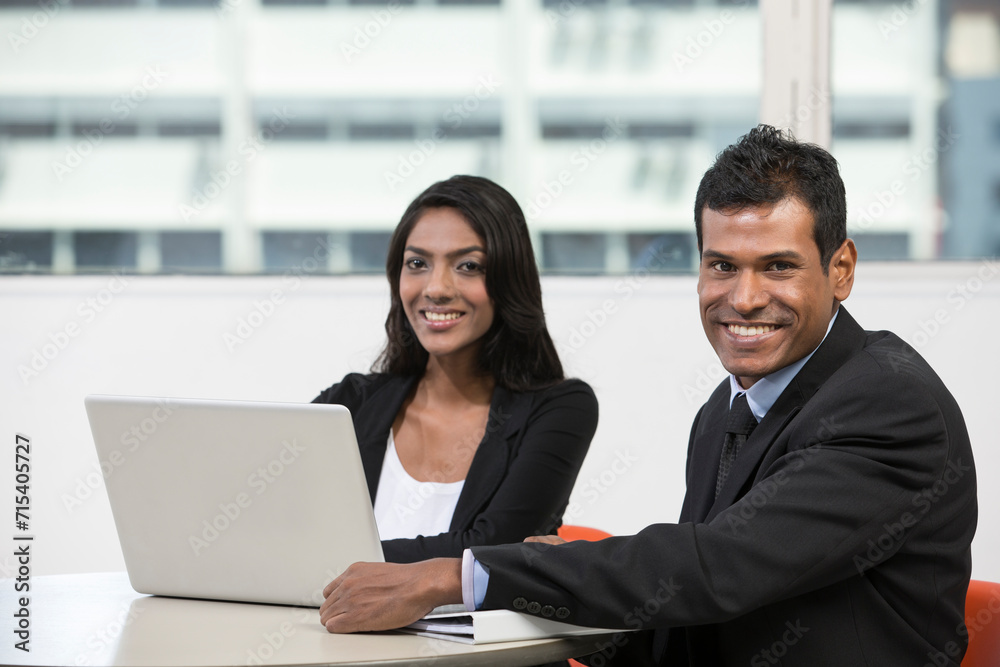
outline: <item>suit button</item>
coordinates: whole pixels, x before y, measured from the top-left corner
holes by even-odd
[[[513,606],[515,610],[524,610],[528,603],[526,599],[522,597],[518,597],[513,600]]]
[[[558,608],[555,613],[556,618],[561,620],[569,617],[571,612],[568,608],[563,606]]]
[[[555,608],[550,605],[545,605],[541,610],[541,615],[547,618],[552,616],[555,612]]]
[[[532,601],[527,605],[526,609],[528,613],[534,614],[538,614],[541,609],[540,603],[536,601]]]

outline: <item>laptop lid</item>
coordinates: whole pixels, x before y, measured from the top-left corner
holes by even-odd
[[[131,585],[137,592],[181,597],[320,606],[323,587],[354,562],[384,560],[350,414],[344,406],[328,405],[92,395],[84,399]]]

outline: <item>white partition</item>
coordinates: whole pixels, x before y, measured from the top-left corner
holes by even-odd
[[[306,401],[347,372],[366,370],[379,350],[389,293],[378,277],[319,277],[302,270],[278,276],[246,278],[162,277],[0,277],[0,312],[5,313],[0,342],[6,354],[0,377],[0,437],[7,439],[10,453],[17,433],[31,438],[31,531],[35,536],[32,573],[47,574],[121,569],[123,563],[81,400],[87,393],[106,393]],[[640,274],[591,278],[546,278],[543,283],[548,320],[568,373],[591,382],[600,400],[600,426],[573,494],[567,520],[624,534],[677,516],[683,495],[685,449],[691,418],[723,373],[699,326],[694,277],[650,277]],[[891,328],[913,344],[936,368],[963,407],[977,457],[982,512],[974,552],[975,577],[1000,581],[1000,518],[991,509],[1000,505],[1000,489],[990,482],[1000,474],[1000,452],[995,446],[995,376],[1000,366],[994,335],[1000,326],[1000,262],[862,265],[848,308],[866,328]],[[11,489],[14,475],[12,459],[0,468],[0,484]],[[0,576],[11,576],[13,557],[0,555]]]

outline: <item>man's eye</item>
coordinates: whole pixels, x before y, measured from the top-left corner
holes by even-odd
[[[719,261],[714,263],[714,268],[719,271],[725,272],[729,272],[735,269],[734,268],[733,265],[727,262],[723,261]]]
[[[776,262],[771,265],[772,270],[779,271],[787,271],[792,269],[793,267],[792,265],[786,262]]]

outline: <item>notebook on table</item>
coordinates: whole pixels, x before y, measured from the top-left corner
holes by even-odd
[[[169,596],[311,606],[321,605],[323,587],[356,561],[382,562],[383,556],[350,413],[344,406],[330,405],[90,395],[84,400],[130,582],[137,592]]]
[[[585,627],[514,611],[502,610],[464,611],[436,611],[405,627],[401,631],[422,636],[468,644],[481,644],[560,637],[613,634],[633,631],[616,629]]]

